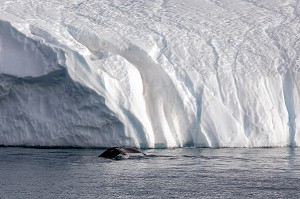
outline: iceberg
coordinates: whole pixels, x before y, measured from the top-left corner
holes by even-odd
[[[300,143],[300,58],[300,28],[299,5],[293,1],[259,1],[229,0],[193,1],[165,0],[143,1],[77,0],[60,2],[55,0],[44,2],[36,0],[29,1],[23,0],[17,2],[0,0],[0,146],[30,146],[115,147],[122,146],[142,148],[186,147],[275,147],[288,146],[299,147]]]

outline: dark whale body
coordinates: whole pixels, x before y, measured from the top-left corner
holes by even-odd
[[[113,147],[108,149],[98,156],[98,157],[109,158],[113,158],[119,156],[142,156],[146,155],[146,154],[136,149],[132,148],[117,147]]]

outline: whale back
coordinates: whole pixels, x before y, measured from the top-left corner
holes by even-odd
[[[128,155],[133,154],[144,155],[146,154],[136,149],[127,147],[126,148],[120,147],[113,147],[108,149],[98,156],[98,157],[111,158],[115,157],[121,154],[122,155]]]

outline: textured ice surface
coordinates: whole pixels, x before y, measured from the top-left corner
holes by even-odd
[[[300,65],[300,21],[298,0],[262,0],[258,1],[242,0],[205,0],[201,1],[181,0],[126,1],[96,0],[48,1],[28,0],[12,1],[0,0],[0,145],[82,146],[107,147],[111,146],[166,147],[196,146],[219,147],[299,146],[300,140],[300,77],[299,73]]]

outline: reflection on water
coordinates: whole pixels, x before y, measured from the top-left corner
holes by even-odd
[[[143,157],[115,160],[105,159],[96,157],[105,150],[87,149],[40,149],[18,148],[0,148],[0,188],[1,198],[131,198],[264,198],[300,198],[300,161],[299,148],[257,148],[247,149],[241,148],[209,149],[189,148],[156,150],[152,149],[144,151],[148,156]]]

